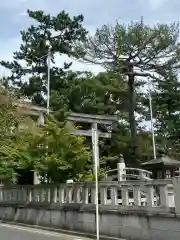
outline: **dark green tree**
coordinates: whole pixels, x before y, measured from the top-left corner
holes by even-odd
[[[0,179],[6,182],[7,181],[12,180],[15,176],[16,178],[17,172],[14,170],[16,169],[22,164],[21,160],[19,157],[19,152],[17,148],[19,140],[17,133],[20,125],[25,124],[29,127],[32,122],[28,117],[22,114],[22,112],[15,103],[17,102],[17,98],[11,93],[10,93],[4,89],[5,88],[0,87]]]
[[[102,28],[97,30],[94,36],[90,36],[82,45],[76,47],[86,54],[83,59],[89,62],[103,65],[105,68],[120,74],[126,77],[129,93],[129,104],[128,108],[129,116],[129,120],[132,142],[132,149],[134,153],[134,160],[139,161],[138,143],[137,134],[137,129],[135,115],[136,110],[137,112],[136,98],[138,87],[143,85],[146,81],[148,77],[152,79],[159,79],[163,78],[166,71],[179,69],[179,65],[180,55],[178,38],[179,36],[179,25],[175,23],[167,25],[168,24],[159,24],[153,27],[145,25],[143,21],[132,23],[127,26],[119,23],[117,23],[115,27],[107,25],[103,26]]]
[[[180,92],[180,83],[178,78],[178,74],[170,71],[164,75],[164,78],[153,81],[153,86],[151,96],[152,94],[153,111],[153,115],[155,119],[155,127],[157,138],[157,144],[159,144],[168,152],[178,157],[177,153],[178,153],[179,149],[180,125],[180,98],[179,100]],[[143,105],[149,109],[148,104],[147,96],[144,96],[144,101],[142,98]]]
[[[14,58],[13,62],[9,62],[1,61],[1,65],[10,70],[12,74],[10,77],[4,79],[4,84],[6,87],[11,86],[18,89],[20,94],[25,96],[32,100],[34,103],[43,105],[45,100],[44,100],[47,90],[47,56],[49,46],[51,51],[51,60],[54,64],[55,54],[59,54],[60,55],[65,54],[70,57],[78,57],[78,52],[74,48],[74,44],[84,40],[87,32],[82,26],[83,20],[83,16],[81,15],[70,17],[69,14],[64,11],[60,12],[57,16],[46,15],[43,11],[33,11],[27,10],[28,14],[30,18],[36,21],[36,24],[31,26],[26,30],[21,31],[22,44],[19,51],[14,52],[13,57]],[[66,83],[64,79],[66,75],[65,70],[69,68],[72,62],[68,63],[64,63],[64,68],[59,68],[55,66],[52,66],[50,76],[51,74],[51,81],[50,85],[51,89],[55,91],[54,94],[59,95],[58,89],[62,89]],[[25,63],[25,65],[20,64],[22,59]]]
[[[70,129],[63,124],[54,119],[50,119],[41,129],[37,126],[33,126],[25,129],[23,132],[19,133],[18,138],[19,139],[17,147],[18,155],[21,159],[21,164],[18,168],[24,170],[28,169],[31,171],[37,171],[42,178],[42,179],[47,179],[51,182],[61,183],[66,181],[68,179],[79,180],[80,176],[85,174],[89,170],[89,166],[92,166],[91,157],[91,153],[89,149],[85,143],[85,139],[83,137],[74,135],[70,133]]]
[[[122,78],[121,80],[116,73],[108,71],[110,72],[103,72],[96,75],[89,73],[81,73],[73,79],[75,80],[70,82],[69,89],[67,90],[67,94],[65,98],[69,110],[76,112],[91,114],[113,115],[116,114],[118,115],[120,121],[117,126],[113,126],[113,131],[111,139],[100,139],[100,156],[105,156],[112,159],[116,160],[120,153],[124,153],[124,147],[126,144],[128,134],[129,136],[129,131],[127,127],[127,120],[128,120],[126,111],[127,105],[127,89]],[[104,125],[99,126],[101,131],[107,131]],[[89,145],[91,145],[91,142],[89,138]]]
[[[65,97],[63,98],[66,100],[63,105],[66,105],[69,110],[76,112],[96,114],[110,115],[117,114],[119,118],[119,122],[113,127],[112,132],[112,137],[109,139],[100,139],[100,155],[102,158],[102,167],[107,167],[116,168],[117,161],[120,154],[123,154],[127,163],[133,166],[133,162],[131,159],[132,152],[130,152],[130,132],[128,126],[128,116],[127,112],[128,106],[128,90],[127,85],[124,80],[122,76],[112,71],[108,71],[94,75],[88,72],[84,73],[70,73],[71,77],[73,74],[74,78],[69,82],[69,87],[66,92],[63,92]],[[140,146],[139,150],[143,160],[147,160],[154,156],[150,153],[154,151],[152,151],[152,144],[151,137],[149,137],[149,133],[144,132],[144,131],[139,125],[138,132]],[[105,127],[101,125],[99,130],[104,131]],[[89,146],[91,146],[91,142],[88,138]],[[141,100],[139,98],[138,102]]]
[[[68,83],[69,88],[67,90],[65,94],[68,107],[71,111],[78,112],[96,114],[100,114],[111,115],[115,114],[119,109],[119,114],[123,118],[127,97],[126,87],[122,79],[118,79],[116,74],[112,72],[103,72],[96,75],[88,72],[79,72],[75,73],[69,73],[74,75],[74,79],[72,79]]]

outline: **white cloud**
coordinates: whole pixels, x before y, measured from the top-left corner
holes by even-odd
[[[28,16],[27,11],[23,11],[18,14],[21,16],[26,16],[24,17]]]
[[[2,47],[1,48],[1,60],[7,61],[11,61],[13,57],[13,52],[17,50],[19,48],[20,44],[20,37],[15,37],[17,38],[13,38],[6,41],[6,45],[4,42],[5,41],[0,40],[0,46],[4,46]],[[0,77],[2,77],[10,73],[9,72],[9,71],[1,66],[0,67]]]
[[[17,1],[11,0],[6,0],[4,1],[0,1],[0,9],[13,9],[18,8],[21,4],[26,2],[26,0],[15,0]]]
[[[150,5],[152,9],[152,10],[156,10],[163,6],[164,4],[168,2],[168,0],[149,0]]]

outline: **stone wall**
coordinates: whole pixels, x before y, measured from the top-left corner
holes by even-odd
[[[111,182],[99,182],[99,204],[100,234],[111,237],[115,237],[133,240],[180,240],[180,177],[168,180],[131,181]],[[77,231],[94,234],[96,233],[96,215],[95,207],[96,201],[95,186],[95,182],[84,182],[71,184],[51,185],[17,186],[18,185],[2,187],[0,189],[0,220],[14,222],[36,225],[58,228],[60,229]]]
[[[143,209],[135,210],[124,207],[124,209],[117,207],[119,206],[114,207],[100,206],[99,212],[100,220],[100,235],[115,237],[133,240],[180,240],[180,216],[173,213],[172,211],[165,209],[160,212],[156,211],[144,211]],[[95,234],[96,229],[95,220],[95,206],[91,205],[73,204],[66,204],[64,205],[43,203],[30,203],[25,205],[12,203],[6,204],[0,203],[0,219],[3,221],[8,221],[55,228],[66,230],[76,231]]]

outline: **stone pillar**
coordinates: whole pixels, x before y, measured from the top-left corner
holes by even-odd
[[[112,185],[111,188],[111,204],[113,205],[117,205],[118,203],[118,190],[117,185]]]
[[[100,197],[101,203],[102,205],[106,205],[107,203],[107,187],[104,183],[104,185],[101,185],[100,188]]]
[[[82,190],[82,203],[84,204],[88,204],[89,202],[89,189],[86,183],[84,183]]]
[[[135,206],[141,206],[141,191],[140,184],[139,186],[137,182],[137,185],[133,185],[133,189],[134,203]]]
[[[120,157],[118,164],[117,163],[117,167],[118,181],[125,181],[126,179],[126,175],[125,177],[126,172],[126,170],[125,172],[126,167],[123,156],[121,154]]]
[[[128,190],[129,186],[125,184],[124,183],[121,187],[122,197],[122,205],[125,206],[129,206],[129,194]]]
[[[147,184],[145,185],[147,189],[147,206],[149,207],[153,207],[154,205],[154,189],[152,184]]]
[[[34,172],[33,181],[33,185],[41,184],[40,183],[40,182],[38,174],[35,170]]]
[[[168,194],[167,184],[165,183],[160,185],[159,184],[160,197],[160,201],[161,207],[169,207]]]

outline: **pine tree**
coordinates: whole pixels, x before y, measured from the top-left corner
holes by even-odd
[[[10,77],[4,79],[4,84],[6,87],[11,86],[18,89],[20,95],[24,95],[37,104],[43,105],[45,102],[45,96],[47,92],[47,58],[48,48],[51,48],[51,60],[54,64],[55,54],[65,54],[70,57],[75,56],[77,57],[79,53],[74,49],[74,44],[85,39],[87,31],[82,26],[83,19],[82,15],[71,17],[64,10],[55,16],[48,15],[41,11],[33,11],[27,10],[28,14],[30,18],[36,21],[36,25],[32,25],[26,30],[21,31],[22,45],[21,43],[19,51],[14,52],[13,57],[13,62],[9,62],[1,61],[1,65],[10,70],[12,74]],[[59,88],[62,89],[66,83],[64,79],[66,75],[65,71],[71,66],[71,62],[65,63],[63,68],[52,66],[50,75],[51,79],[50,88],[56,92]],[[23,60],[25,62],[25,66],[21,64]]]
[[[169,72],[165,77],[164,79],[155,82],[156,87],[154,88],[156,89],[154,93],[153,92],[154,112],[155,110],[156,123],[157,133],[159,137],[164,138],[164,142],[165,146],[164,147],[168,150],[173,149],[173,151],[178,152],[177,145],[179,149],[180,127],[180,97],[179,99],[180,93],[180,84],[177,73]]]
[[[138,80],[144,78],[142,86],[147,77],[154,79],[154,78],[159,79],[164,76],[165,72],[172,69],[179,69],[180,55],[178,39],[179,35],[179,25],[175,23],[169,25],[165,24],[159,24],[153,27],[145,25],[142,20],[141,22],[132,23],[127,26],[117,23],[115,27],[109,25],[105,25],[100,29],[97,30],[94,36],[89,36],[88,41],[84,41],[83,45],[77,46],[78,49],[83,49],[85,55],[83,59],[89,62],[103,65],[105,68],[120,74],[123,74],[127,79],[129,94],[129,104],[128,108],[129,114],[129,121],[132,143],[132,152],[134,152],[134,161],[139,161],[139,146],[137,136],[137,129],[135,116],[136,108],[136,95],[137,89],[136,85],[139,85]]]

